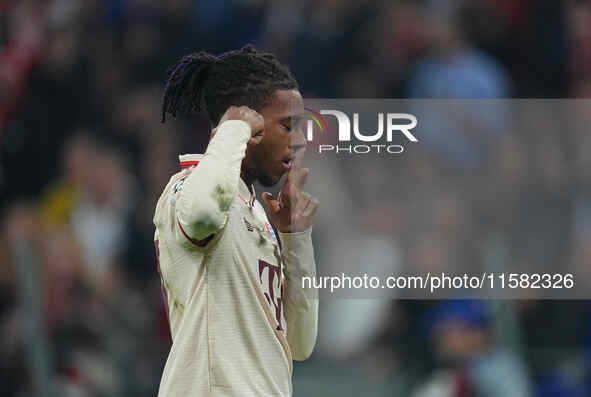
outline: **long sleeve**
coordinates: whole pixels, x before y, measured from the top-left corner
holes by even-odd
[[[193,240],[202,241],[223,228],[227,222],[230,205],[237,193],[240,175],[241,164],[246,152],[247,143],[251,135],[251,128],[246,122],[239,120],[230,120],[224,122],[219,126],[216,134],[211,140],[205,153],[199,164],[191,173],[184,182],[182,190],[178,192],[176,206],[176,217],[183,234]]]
[[[286,286],[284,293],[284,301],[285,317],[287,324],[287,339],[292,352],[293,359],[300,361],[306,359],[311,355],[316,342],[318,318],[318,299],[316,290],[302,288],[302,276],[315,277],[316,271],[311,235],[311,228],[306,231],[294,233],[278,233],[282,244],[282,255],[285,266]]]

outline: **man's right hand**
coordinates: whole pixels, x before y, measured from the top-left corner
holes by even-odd
[[[251,131],[251,137],[248,142],[249,145],[258,145],[264,136],[264,117],[254,110],[246,106],[231,106],[226,111],[220,120],[219,125],[225,121],[230,120],[241,120],[249,124]]]

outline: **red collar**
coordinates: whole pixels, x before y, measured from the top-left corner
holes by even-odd
[[[183,169],[198,165],[199,163],[198,159],[193,161],[181,161],[180,164],[181,169]]]

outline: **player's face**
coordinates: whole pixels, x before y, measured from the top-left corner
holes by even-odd
[[[292,159],[297,151],[305,148],[306,140],[297,121],[304,112],[304,106],[302,96],[298,90],[279,90],[274,93],[269,104],[263,108],[259,112],[265,119],[264,134],[260,144],[248,149],[247,155],[250,159],[250,165],[253,170],[255,178],[264,186],[274,186],[290,168]]]

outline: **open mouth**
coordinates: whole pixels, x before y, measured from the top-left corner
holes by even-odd
[[[292,161],[290,160],[284,160],[283,162],[282,160],[282,165],[285,170],[289,171],[291,169]]]

